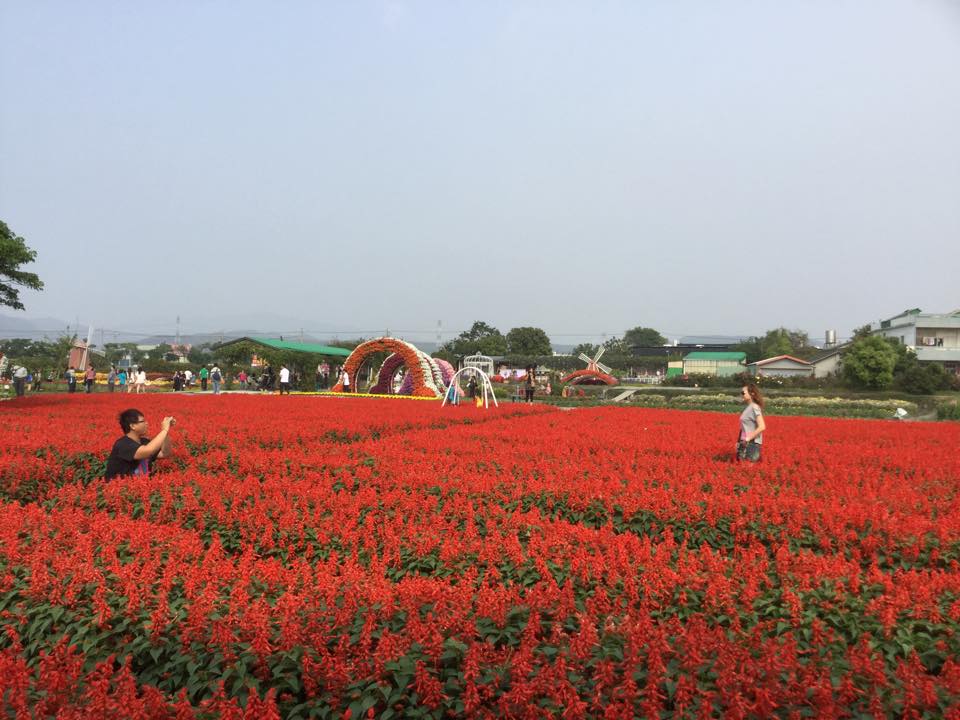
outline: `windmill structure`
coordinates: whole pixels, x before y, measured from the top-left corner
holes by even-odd
[[[600,346],[592,359],[582,351],[579,355],[579,359],[587,363],[587,371],[600,372],[609,375],[611,371],[611,368],[599,362],[599,360],[605,352],[607,348]]]
[[[618,380],[610,374],[612,369],[599,361],[607,349],[601,346],[592,358],[581,352],[578,357],[587,364],[586,369],[573,372],[561,379],[561,383],[575,384],[614,385],[618,384]]]

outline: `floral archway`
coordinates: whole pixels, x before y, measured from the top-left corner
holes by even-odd
[[[440,371],[440,378],[437,383],[438,387],[447,388],[450,384],[451,380],[455,373],[455,370],[449,362],[439,358],[429,358],[436,364]],[[412,391],[412,376],[408,373],[403,376],[401,385],[397,393],[400,395],[410,395]]]
[[[405,367],[404,357],[398,353],[393,353],[386,358],[382,364],[379,370],[376,383],[370,387],[369,392],[375,394],[393,394],[394,379],[399,371]],[[412,379],[411,381],[411,390],[412,388]]]
[[[381,367],[377,384],[371,388],[371,392],[392,392],[391,381],[401,366],[405,366],[410,383],[410,392],[404,394],[420,397],[442,397],[445,387],[443,373],[436,361],[409,343],[395,338],[381,337],[363,343],[357,346],[344,363],[344,368],[354,384],[357,372],[367,358],[376,353],[387,352],[391,353]],[[339,378],[332,392],[342,392],[344,388]],[[383,382],[384,390],[378,390]]]

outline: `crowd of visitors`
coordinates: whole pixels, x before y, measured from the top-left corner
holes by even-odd
[[[33,371],[22,365],[14,365],[5,374],[10,380],[17,397],[23,396],[28,392],[40,392],[44,381],[52,385],[59,379],[68,393],[76,393],[81,382],[86,394],[96,393],[99,386],[105,386],[108,393],[144,393],[153,382],[158,387],[169,385],[176,392],[197,391],[219,394],[225,389],[266,393],[275,392],[288,394],[297,389],[304,390],[304,378],[298,369],[282,363],[278,371],[268,364],[261,367],[258,372],[241,369],[230,379],[217,363],[202,366],[196,373],[188,368],[177,370],[171,375],[153,374],[149,380],[143,366],[126,366],[110,365],[106,372],[96,370],[93,364],[88,364],[86,369],[69,366],[58,376],[54,370],[48,370],[45,378],[40,370]],[[346,393],[353,390],[352,379],[342,366],[332,366],[325,361],[316,366],[313,388],[315,392],[326,392],[337,382],[342,382]]]

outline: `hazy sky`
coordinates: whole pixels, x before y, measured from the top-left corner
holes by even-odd
[[[960,4],[954,0],[864,0],[545,2],[59,2],[0,0],[0,216],[36,250],[44,292],[24,292],[28,316],[51,316],[125,330],[169,331],[180,314],[184,332],[236,327],[406,333],[462,330],[478,318],[502,328],[539,325],[559,343],[580,334],[617,334],[634,325],[652,326],[668,334],[752,334],[780,325],[808,330],[817,339],[830,327],[841,333],[913,306],[940,313],[960,307]]]

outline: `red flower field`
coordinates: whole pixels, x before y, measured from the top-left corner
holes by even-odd
[[[960,718],[960,425],[770,417],[761,464],[732,464],[735,415],[619,408],[560,411],[536,405],[511,405],[487,411],[425,402],[266,396],[41,396],[0,404],[0,712],[17,718],[525,717],[849,717]],[[119,431],[115,415],[132,403],[145,413],[155,432],[163,415],[175,414],[174,457],[157,463],[152,476],[102,481],[104,459]]]

